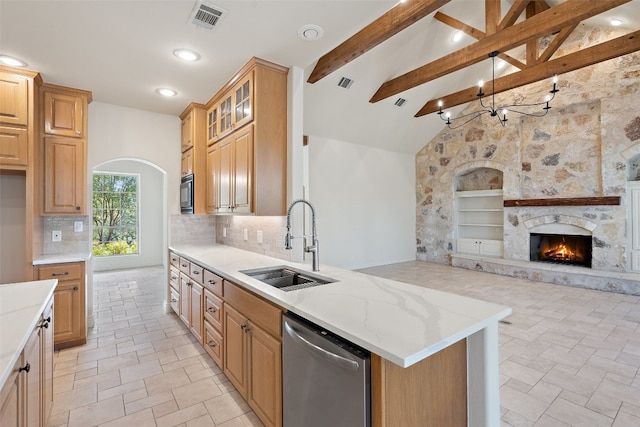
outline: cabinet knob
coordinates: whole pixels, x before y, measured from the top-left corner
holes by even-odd
[[[79,130],[74,131],[77,133],[75,134],[79,134],[77,135],[81,134],[81,131]]]
[[[81,208],[80,206],[76,206],[75,208],[78,212],[79,210],[80,212]]]
[[[194,271],[193,273],[194,275],[198,275],[201,273],[198,271]]]
[[[79,288],[76,286],[74,286],[73,289],[73,291],[78,291]]]
[[[211,313],[215,313],[217,310],[217,309],[213,307],[210,307],[206,310]]]
[[[208,347],[209,346],[213,348],[214,346],[215,348],[217,344],[213,341],[208,341],[207,345],[208,343]]]
[[[30,363],[27,363],[24,367],[20,367],[19,370],[19,372],[26,371],[24,372],[29,373],[30,369]]]
[[[177,300],[175,299],[171,299],[171,302],[177,302]]]

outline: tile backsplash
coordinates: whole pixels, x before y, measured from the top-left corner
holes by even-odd
[[[291,261],[292,259],[292,252],[284,249],[284,241],[286,233],[286,216],[270,216],[266,217],[254,216],[218,216],[216,220],[216,243],[223,244],[281,259]],[[261,242],[258,234],[261,233]]]
[[[47,255],[51,254],[88,253],[91,249],[91,238],[90,231],[89,216],[47,216],[42,218],[43,230],[43,239],[42,254]],[[52,231],[61,231],[61,241],[57,242],[52,242]],[[74,223],[77,221],[82,222],[82,231],[78,232],[74,231]]]

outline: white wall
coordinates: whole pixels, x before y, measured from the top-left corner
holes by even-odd
[[[139,175],[138,187],[139,217],[138,254],[103,257],[94,257],[93,266],[93,271],[99,271],[150,266],[162,265],[166,256],[163,244],[164,228],[164,196],[163,173],[154,167],[140,161],[126,160],[117,160],[95,167],[94,172],[126,173]]]
[[[25,278],[26,252],[25,240],[26,214],[26,175],[0,174],[0,274],[0,283],[22,282]]]
[[[341,141],[309,136],[309,200],[316,208],[318,237],[320,244],[320,264],[327,264],[348,269],[354,269],[405,261],[415,260],[415,160],[413,155],[391,152]]]

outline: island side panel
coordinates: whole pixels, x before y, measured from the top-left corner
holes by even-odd
[[[462,340],[407,368],[403,368],[372,353],[371,373],[372,401],[372,427],[415,427],[436,426],[467,427],[467,340]]]
[[[479,427],[500,425],[499,378],[498,335],[498,325],[496,321],[485,328],[469,336],[467,340],[468,346],[467,350],[470,357],[468,361],[469,380],[469,427]]]

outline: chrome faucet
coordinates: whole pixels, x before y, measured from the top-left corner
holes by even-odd
[[[305,252],[313,254],[312,263],[313,271],[319,271],[319,247],[316,229],[315,210],[309,202],[303,199],[299,199],[292,202],[287,211],[287,233],[285,237],[285,249],[290,250],[292,249],[291,242],[293,238],[301,237],[305,238],[310,236],[312,239],[312,245],[304,248]],[[306,235],[295,236],[291,234],[291,213],[293,206],[299,203],[304,203],[310,207],[312,215],[312,236]]]

